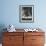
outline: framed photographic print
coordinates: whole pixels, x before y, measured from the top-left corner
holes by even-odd
[[[35,22],[34,21],[34,5],[20,5],[19,8],[19,21],[23,23]]]

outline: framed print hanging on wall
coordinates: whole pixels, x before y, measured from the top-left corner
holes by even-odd
[[[23,23],[35,22],[34,21],[34,5],[20,5],[19,8],[19,21]]]

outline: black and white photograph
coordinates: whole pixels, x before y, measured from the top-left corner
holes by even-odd
[[[20,22],[33,22],[34,20],[34,5],[20,5],[19,13],[20,11],[19,15],[20,13],[20,20],[19,18]]]

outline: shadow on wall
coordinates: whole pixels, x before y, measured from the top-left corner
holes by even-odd
[[[4,31],[3,29],[6,28],[4,24],[0,24],[0,43],[2,43],[2,38],[3,34],[1,34],[7,30]]]

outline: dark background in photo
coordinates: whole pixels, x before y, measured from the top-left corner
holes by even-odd
[[[22,7],[23,12],[24,11],[23,15],[24,13],[26,17],[30,16],[31,15],[32,17],[32,7]]]

